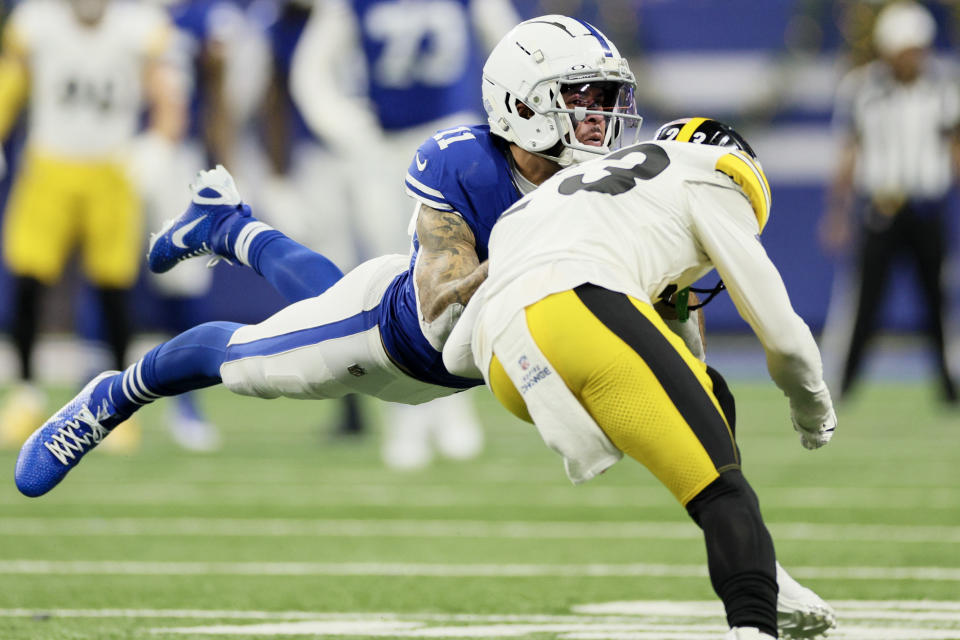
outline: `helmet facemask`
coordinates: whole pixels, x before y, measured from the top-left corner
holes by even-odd
[[[638,140],[641,119],[637,114],[633,85],[617,81],[585,79],[578,79],[574,82],[560,83],[560,95],[554,113],[557,119],[567,118],[571,123],[573,134],[563,140],[564,145],[575,150],[593,153],[606,153],[634,143]],[[589,124],[596,125],[594,131],[590,130]]]
[[[535,125],[538,120],[543,121],[554,135],[555,144],[543,149],[524,147],[528,151],[566,166],[636,143],[639,139],[639,130],[642,118],[637,114],[633,76],[627,72],[628,78],[599,69],[586,70],[543,78],[531,88],[526,97],[517,99],[532,112],[531,124]]]

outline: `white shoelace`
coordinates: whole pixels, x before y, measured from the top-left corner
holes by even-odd
[[[105,399],[95,416],[87,405],[83,405],[74,419],[66,421],[51,437],[51,441],[42,443],[65,467],[69,464],[90,449],[97,445],[110,431],[101,425],[101,421],[109,416]],[[81,436],[76,432],[85,427],[89,427],[89,431]]]

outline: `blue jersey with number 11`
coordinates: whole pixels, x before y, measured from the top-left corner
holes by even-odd
[[[490,133],[489,126],[460,126],[441,131],[421,145],[411,162],[405,181],[407,193],[425,206],[459,215],[473,232],[476,252],[481,261],[486,260],[489,235],[493,226],[503,212],[520,199],[521,195],[514,183],[508,158],[509,150],[506,142]],[[442,354],[432,347],[422,332],[419,321],[413,278],[413,271],[419,249],[419,241],[414,233],[410,268],[394,280],[384,297],[379,325],[385,348],[395,361],[416,378],[435,384],[461,388],[482,384],[481,380],[469,380],[452,375],[443,367]]]

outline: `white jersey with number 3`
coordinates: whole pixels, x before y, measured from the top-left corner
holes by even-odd
[[[560,172],[505,213],[490,235],[490,275],[482,290],[473,350],[479,367],[488,367],[493,341],[517,311],[547,296],[589,282],[652,304],[670,284],[683,289],[716,268],[743,318],[749,323],[766,349],[772,377],[789,395],[822,386],[820,355],[807,326],[793,310],[781,277],[762,247],[759,236],[769,216],[770,190],[759,163],[735,149],[682,142],[663,141],[640,144]]]
[[[85,25],[77,20],[69,3],[63,0],[32,0],[17,6],[11,15],[7,27],[7,39],[23,51],[29,68],[31,87],[28,142],[35,149],[62,157],[86,159],[106,156],[120,151],[137,131],[142,108],[142,79],[145,58],[159,53],[169,37],[169,23],[164,13],[156,7],[142,3],[110,1],[101,20],[95,25]]]

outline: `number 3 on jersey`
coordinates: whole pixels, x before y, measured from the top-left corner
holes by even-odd
[[[670,163],[667,153],[659,146],[647,143],[626,148],[607,156],[603,166],[597,168],[607,173],[596,180],[584,181],[589,172],[572,175],[562,181],[558,187],[558,192],[563,195],[571,195],[580,191],[598,192],[616,196],[629,191],[635,187],[638,180],[648,180],[654,178],[666,169]]]

